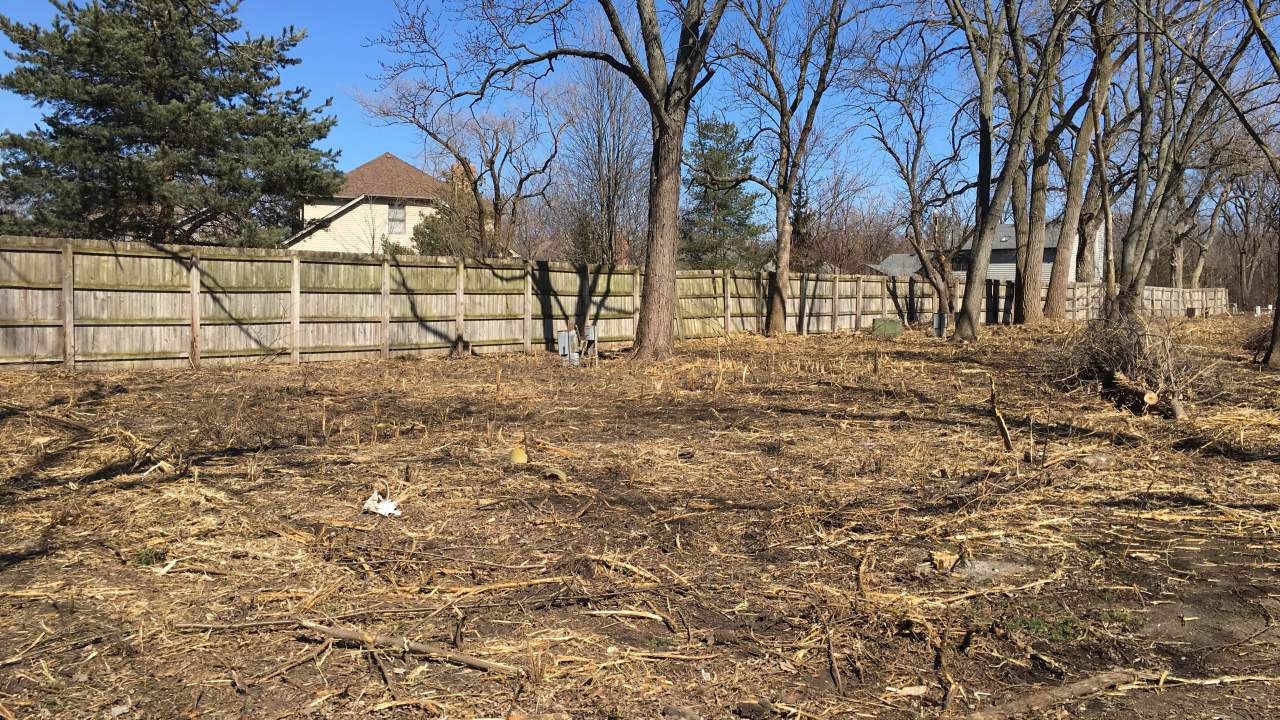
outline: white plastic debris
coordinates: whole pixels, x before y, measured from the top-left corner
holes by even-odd
[[[382,497],[379,492],[374,491],[364,503],[363,508],[364,511],[374,513],[385,517],[394,516],[399,516],[402,514],[397,505],[392,499]]]

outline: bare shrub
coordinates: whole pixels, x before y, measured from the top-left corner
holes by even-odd
[[[1184,417],[1182,401],[1188,397],[1192,384],[1204,371],[1187,351],[1177,323],[1151,321],[1135,315],[1119,314],[1115,316],[1093,320],[1067,342],[1060,364],[1068,381],[1080,384],[1100,384],[1104,396],[1137,412],[1143,412],[1158,404],[1157,410],[1175,417]]]
[[[1268,320],[1250,328],[1243,343],[1243,349],[1251,353],[1253,362],[1260,362],[1270,345],[1271,331],[1271,322]]]

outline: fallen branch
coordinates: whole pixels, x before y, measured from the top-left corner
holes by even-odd
[[[257,628],[304,628],[331,638],[359,643],[371,648],[376,647],[391,648],[485,671],[517,676],[525,674],[521,668],[486,660],[449,649],[439,645],[414,641],[402,636],[389,636],[362,632],[358,630],[324,625],[303,619],[291,618],[256,621],[224,625],[176,624],[175,629],[215,631],[213,630],[233,630]]]
[[[1210,678],[1182,678],[1170,675],[1166,672],[1156,673],[1131,670],[1110,670],[1069,684],[1040,690],[1000,705],[971,713],[965,720],[1005,720],[1045,709],[1051,706],[1075,700],[1112,689],[1119,691],[1158,689],[1172,685],[1215,686],[1219,685],[1256,682],[1265,683],[1280,683],[1280,676],[1246,675],[1228,675]]]
[[[1097,693],[1134,680],[1136,676],[1134,672],[1126,670],[1114,670],[1105,672],[1065,685],[1039,690],[1006,703],[972,713],[967,716],[967,720],[1002,720],[1019,717],[1051,706]]]
[[[337,639],[360,643],[368,647],[384,647],[421,655],[484,671],[519,676],[524,674],[523,670],[513,666],[486,660],[449,649],[439,645],[417,642],[402,636],[388,636],[333,626],[327,626],[305,620],[297,620],[297,626]]]

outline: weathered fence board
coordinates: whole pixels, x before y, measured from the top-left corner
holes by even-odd
[[[603,344],[626,343],[634,338],[643,274],[638,268],[511,260],[467,261],[446,257],[360,255],[233,248],[154,247],[142,244],[0,236],[0,365],[110,367],[211,364],[255,359],[288,362],[443,353],[466,347],[474,352],[507,352],[554,347],[558,331],[593,323]],[[939,304],[931,286],[920,279],[794,272],[787,304],[789,332],[818,333],[867,328],[878,317],[899,317],[908,322],[927,322]],[[764,330],[768,274],[745,270],[689,270],[678,272],[675,332],[685,339]],[[1148,288],[1142,305],[1155,315],[1182,315],[1189,307],[1207,315],[1227,312],[1226,290]],[[1068,292],[1068,315],[1079,320],[1097,315],[1104,295],[1099,284],[1075,284]],[[993,281],[987,285],[983,322],[1008,322],[1012,312],[1012,285]],[[965,285],[959,280],[951,288],[953,298],[962,297]]]

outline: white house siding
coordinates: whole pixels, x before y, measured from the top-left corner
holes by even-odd
[[[388,216],[390,201],[381,199],[371,199],[363,202],[330,221],[326,227],[316,229],[303,239],[294,244],[291,248],[300,250],[359,253],[376,253],[382,251],[384,240],[407,247],[412,247],[412,234],[414,229],[422,220],[435,214],[437,209],[429,205],[405,203],[405,230],[403,234],[390,235],[388,231]],[[307,204],[303,211],[304,223],[318,220],[344,205],[348,201],[338,200],[325,200]]]
[[[1017,251],[1012,225],[1000,224],[992,248],[993,254],[1000,253],[1010,254]],[[992,261],[989,266],[987,278],[991,280],[1007,281],[1012,282],[1016,277],[1016,262],[1000,262]],[[1096,277],[1102,279],[1104,252],[1103,231],[1100,227],[1095,237],[1094,250],[1094,262]],[[1049,223],[1046,234],[1046,248],[1056,248],[1058,238],[1058,230],[1057,223]],[[1052,273],[1052,259],[1042,264],[1041,273],[1042,286],[1047,287]],[[1077,264],[1073,262],[1068,265],[1068,282],[1075,282],[1077,278]],[[963,278],[965,273],[959,270],[956,275]]]

